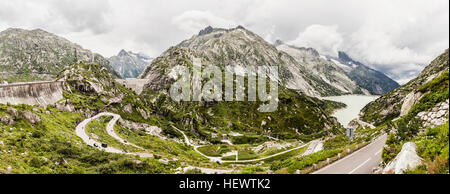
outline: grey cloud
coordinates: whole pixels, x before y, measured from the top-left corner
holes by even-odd
[[[268,41],[273,41],[277,38],[306,46],[316,47],[326,54],[332,54],[339,50],[343,50],[356,60],[363,62],[374,68],[385,72],[395,79],[406,80],[405,76],[414,77],[428,62],[448,48],[449,34],[449,1],[408,0],[342,0],[338,1],[328,0],[301,1],[253,0],[150,0],[97,0],[93,1],[43,0],[17,0],[15,1],[0,1],[0,30],[10,27],[20,27],[29,29],[40,28],[56,33],[89,49],[107,56],[114,55],[121,49],[140,51],[156,57],[168,48],[192,36],[207,25],[219,27],[229,27],[235,25],[242,25],[260,35]]]
[[[68,26],[68,30],[72,32],[81,32],[87,30],[91,30],[95,34],[99,34],[106,33],[112,29],[112,25],[108,19],[110,8],[109,4],[107,0],[79,0],[75,1],[71,0],[52,0],[50,4],[50,8],[49,13],[50,17],[56,18],[56,21],[65,21]]]

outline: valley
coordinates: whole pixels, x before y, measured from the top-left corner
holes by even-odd
[[[438,135],[430,127],[438,127],[448,122],[448,66],[448,51],[431,63],[418,78],[405,85],[401,86],[380,72],[369,68],[341,52],[337,58],[323,55],[313,48],[297,47],[278,41],[274,44],[268,42],[253,32],[241,26],[228,29],[210,27],[170,48],[154,59],[143,54],[123,50],[108,60],[62,38],[42,30],[10,29],[0,33],[1,45],[9,45],[0,54],[1,68],[10,70],[4,72],[13,76],[18,72],[27,72],[27,79],[42,73],[52,74],[48,81],[19,82],[24,80],[1,77],[0,98],[0,173],[8,173],[6,169],[12,169],[12,173],[62,174],[71,173],[113,174],[126,173],[135,174],[214,173],[271,174],[344,173],[381,173],[380,169],[393,160],[400,151],[400,147],[408,140],[421,141],[427,137],[422,134]],[[196,59],[206,65],[217,65],[222,74],[233,73],[236,79],[249,80],[258,73],[256,67],[276,66],[280,74],[267,73],[266,83],[277,85],[276,112],[263,112],[258,109],[265,101],[248,99],[227,101],[219,100],[175,101],[170,94],[170,87],[180,79],[170,73],[173,67],[182,66],[193,70]],[[426,146],[418,141],[421,154],[433,163],[432,155]],[[247,92],[253,86],[246,82],[241,86],[233,81],[232,90],[241,89]],[[21,52],[40,62],[16,60]],[[355,132],[352,138],[347,137],[345,128],[354,128]],[[57,48],[55,55],[40,51]],[[416,115],[423,115],[420,119],[428,121],[422,127]],[[200,77],[211,79],[211,75],[201,72]],[[439,141],[446,142],[445,137],[439,136]],[[40,44],[38,51],[31,44]],[[14,46],[15,39],[20,42],[20,46]],[[442,150],[448,149],[448,143],[444,145]]]

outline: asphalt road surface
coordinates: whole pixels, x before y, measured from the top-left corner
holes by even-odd
[[[121,143],[134,146],[139,148],[141,148],[133,144],[129,143],[119,137],[114,131],[114,126],[116,122],[120,119],[120,115],[112,113],[106,112],[97,115],[93,117],[87,119],[81,122],[76,128],[76,134],[88,145],[104,151],[106,152],[113,153],[120,153],[132,155],[137,155],[141,157],[153,157],[153,154],[149,153],[129,153],[119,149],[110,146],[104,147],[100,146],[103,145],[99,142],[90,138],[86,132],[86,127],[91,121],[99,118],[105,116],[112,116],[113,118],[112,120],[107,123],[106,129],[109,135],[121,142]]]
[[[371,143],[363,148],[325,167],[311,174],[372,174],[372,170],[382,161],[381,156],[381,152],[385,143],[387,136],[384,134]]]

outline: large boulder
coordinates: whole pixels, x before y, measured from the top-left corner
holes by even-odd
[[[413,169],[422,164],[423,159],[417,155],[416,150],[416,145],[412,142],[408,142],[403,145],[402,149],[398,155],[396,156],[394,160],[389,163],[388,164],[383,171],[384,174],[394,173],[397,174],[402,174],[405,170],[409,169]]]

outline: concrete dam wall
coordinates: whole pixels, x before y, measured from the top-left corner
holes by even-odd
[[[146,83],[147,84],[149,81],[149,79],[140,79],[132,78],[129,78],[125,79],[116,79],[115,81],[134,91],[138,94],[141,94]]]
[[[5,85],[0,85],[0,104],[6,104],[8,103],[14,105],[21,104],[45,106],[55,103],[63,98],[63,91],[65,86],[63,81],[54,81],[52,82],[36,82],[20,83],[16,83]]]

